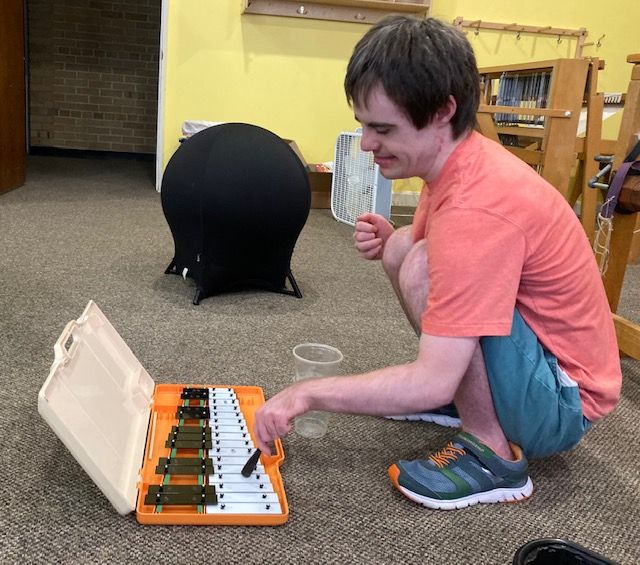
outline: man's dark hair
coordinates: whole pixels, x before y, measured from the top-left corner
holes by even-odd
[[[349,62],[344,84],[348,102],[366,106],[369,94],[378,85],[382,86],[386,94],[397,106],[403,110],[416,128],[420,129],[429,124],[439,109],[446,104],[449,94],[456,100],[457,110],[451,122],[454,139],[475,126],[480,94],[480,79],[472,47],[462,32],[434,18],[420,19],[404,16],[390,16],[382,20],[368,31],[357,44]]]

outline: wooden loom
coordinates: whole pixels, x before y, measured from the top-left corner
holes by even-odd
[[[481,68],[482,98],[477,117],[479,132],[501,143],[514,154],[532,166],[547,180],[573,205],[581,193],[582,197],[581,222],[589,238],[593,241],[598,202],[598,192],[588,187],[588,181],[600,168],[594,157],[604,152],[601,137],[604,96],[597,92],[597,71],[604,67],[599,59],[558,59],[549,61]],[[607,273],[603,280],[614,318],[621,351],[640,360],[640,327],[616,315],[617,306],[638,213],[626,215],[616,213],[611,244],[611,259]],[[640,130],[640,55],[633,55],[626,59],[634,65],[619,138],[615,147],[614,168],[621,163],[628,152],[631,134]],[[586,101],[587,111],[587,127],[584,139],[577,139],[580,110]],[[571,173],[579,156],[581,163],[573,190],[570,184]],[[500,81],[513,88],[500,88]]]
[[[634,232],[640,220],[640,207],[636,207],[633,214],[625,214],[615,211],[613,219],[613,230],[610,245],[610,256],[607,270],[603,278],[605,288],[611,309],[614,314],[614,318],[620,351],[640,361],[640,326],[615,314],[619,301]],[[617,170],[631,149],[637,142],[640,131],[640,53],[627,56],[627,61],[633,65],[618,138],[613,159],[613,171]],[[632,200],[628,195],[632,188],[625,183],[622,189],[621,199]]]
[[[503,144],[506,148],[533,167],[568,199],[570,195],[570,176],[576,159],[575,148],[579,119],[592,62],[587,59],[557,59],[547,61],[481,68],[482,98],[478,113],[478,123],[481,133]]]

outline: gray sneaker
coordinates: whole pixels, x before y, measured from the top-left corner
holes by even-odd
[[[466,432],[460,432],[446,447],[426,459],[411,461],[403,460],[389,467],[389,475],[396,488],[406,497],[429,508],[451,510],[465,507],[480,503],[512,502],[528,498],[533,493],[533,486],[528,474],[527,460],[517,446],[511,444],[512,451],[517,458],[514,462],[499,457],[488,447]]]

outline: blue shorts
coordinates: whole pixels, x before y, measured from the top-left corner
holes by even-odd
[[[583,415],[578,386],[559,368],[556,357],[545,349],[517,310],[515,310],[510,336],[487,336],[480,339],[481,346],[497,417],[507,438],[521,447],[527,457],[542,457],[570,449],[578,443],[591,424]]]

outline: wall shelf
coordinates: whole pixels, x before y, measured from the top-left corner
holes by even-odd
[[[429,13],[431,0],[315,0],[308,2],[300,0],[245,0],[244,14],[255,14],[350,22],[355,23],[374,24],[384,17],[391,14],[405,14],[422,15],[426,17]]]

